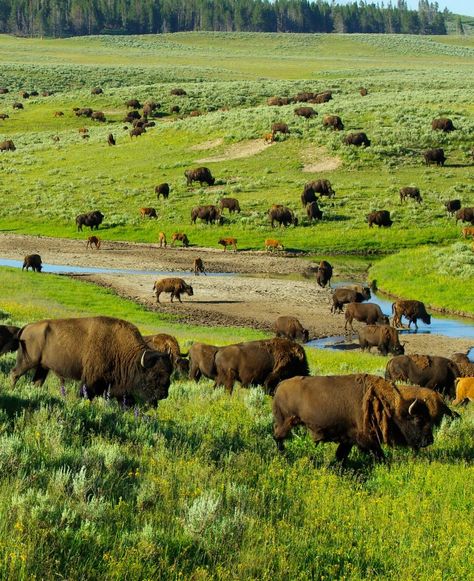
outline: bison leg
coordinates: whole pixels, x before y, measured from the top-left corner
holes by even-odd
[[[161,291],[157,291],[156,293],[157,303],[160,303],[160,297]]]
[[[37,366],[39,367],[36,367],[35,372],[32,379],[33,382],[40,387],[44,384],[46,379],[49,372],[49,369],[47,369],[41,366]]]
[[[348,443],[340,443],[336,451],[336,460],[344,465],[351,450],[353,446],[352,444]]]
[[[180,293],[179,292],[174,295],[178,298],[178,299],[181,304],[182,302],[180,297]]]

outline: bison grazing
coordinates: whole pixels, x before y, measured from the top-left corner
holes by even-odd
[[[474,363],[470,361],[468,357],[463,353],[455,353],[450,359],[455,362],[460,372],[460,376],[465,377],[474,377]]]
[[[219,203],[219,205],[222,212],[225,208],[229,210],[229,213],[233,213],[235,212],[240,213],[241,211],[240,205],[237,199],[233,198],[222,198]]]
[[[0,114],[0,120],[5,121],[7,119],[9,119],[9,115],[4,113]]]
[[[91,89],[91,94],[94,95],[98,95],[103,94],[103,92],[102,88],[98,87],[95,87]]]
[[[418,330],[417,321],[419,318],[424,323],[428,325],[431,324],[431,317],[427,312],[423,302],[415,300],[398,300],[392,304],[393,326],[397,328],[403,327],[401,320],[402,316],[408,319],[408,330],[412,322],[414,323],[416,332]]]
[[[306,183],[303,190],[302,199],[303,201],[303,196],[307,196],[312,193],[313,194],[319,193],[322,196],[326,196],[330,198],[336,195],[333,189],[330,181],[326,179],[319,179]],[[313,199],[309,201],[314,201]]]
[[[308,204],[307,203],[306,210],[308,219],[312,222],[314,220],[321,220],[323,216],[323,212],[319,209],[318,202],[314,201]]]
[[[163,333],[149,336],[144,336],[143,338],[150,348],[161,353],[167,353],[171,360],[174,371],[180,376],[186,377],[189,372],[189,361],[186,359],[187,355],[182,353],[181,352],[177,339],[173,336],[168,334]]]
[[[180,88],[174,88],[170,90],[170,95],[175,96],[186,96],[187,94],[187,93],[184,89]]]
[[[104,216],[100,211],[93,211],[88,213],[79,215],[75,219],[78,231],[82,231],[82,226],[87,226],[91,228],[92,231],[94,229],[98,230],[100,224],[102,223]]]
[[[317,197],[312,189],[307,190],[305,185],[305,189],[301,195],[301,200],[303,207],[306,207],[308,203],[309,204],[317,201]]]
[[[461,209],[461,200],[457,199],[453,199],[445,202],[444,205],[447,212],[448,213],[452,215],[456,212]]]
[[[362,287],[358,290],[350,288],[339,287],[334,291],[332,296],[333,304],[330,311],[334,313],[338,312],[341,313],[344,305],[348,303],[359,303],[370,300],[371,296],[370,288],[366,287]]]
[[[287,227],[291,224],[297,227],[298,223],[298,219],[289,208],[284,206],[278,205],[274,205],[269,211],[268,215],[271,223],[271,228],[275,227],[275,222],[277,222],[281,228],[281,226]]]
[[[199,258],[201,257],[195,258],[193,265],[193,271],[195,275],[195,276],[199,276],[200,273],[207,275],[206,271],[205,270],[204,264],[201,258]]]
[[[294,341],[308,342],[309,338],[309,331],[303,327],[298,319],[292,316],[279,316],[274,324],[273,329],[277,337],[282,337]]]
[[[393,223],[390,216],[390,212],[386,210],[382,210],[380,211],[376,211],[369,213],[366,217],[369,227],[371,227],[375,224],[379,227],[390,227]]]
[[[104,113],[101,111],[94,111],[91,116],[91,119],[100,122],[106,122],[106,118]]]
[[[189,246],[189,242],[188,238],[186,234],[181,232],[176,232],[172,234],[172,240],[171,245],[174,246],[175,241],[179,241],[182,242],[182,246],[187,247]]]
[[[287,105],[291,103],[291,98],[286,97],[282,97],[275,96],[268,98],[267,103],[270,106],[280,106]]]
[[[318,104],[320,104],[328,102],[333,99],[332,98],[332,92],[330,91],[324,91],[313,96],[310,100],[310,102]]]
[[[170,191],[170,187],[168,183],[161,183],[155,187],[155,192],[157,196],[158,199],[160,199],[160,195],[162,195],[164,199],[168,199]]]
[[[400,202],[404,202],[407,198],[410,198],[420,203],[422,202],[422,197],[421,197],[419,189],[416,187],[402,187],[399,192],[400,196]]]
[[[344,138],[343,143],[346,145],[362,146],[369,147],[371,143],[367,136],[364,132],[357,132],[349,134]]]
[[[17,149],[16,148],[13,141],[11,140],[6,140],[2,142],[0,142],[0,151],[14,151]]]
[[[136,327],[128,322],[115,318],[99,316],[93,317],[47,320],[26,325],[19,333],[20,348],[18,352],[16,364],[12,372],[13,384],[30,369],[36,370],[34,379],[42,386],[50,369],[61,377],[80,381],[89,398],[107,393],[118,399],[129,397],[152,403],[167,397],[172,368],[169,356],[149,349]]]
[[[455,390],[455,400],[453,401],[453,405],[459,405],[465,402],[470,401],[474,401],[474,377],[465,377],[456,379]]]
[[[403,398],[412,400],[417,399],[425,403],[428,409],[433,425],[439,426],[444,416],[451,418],[460,417],[457,413],[451,411],[440,394],[433,390],[426,387],[398,385],[397,387]]]
[[[193,208],[191,212],[191,220],[194,225],[197,218],[203,221],[207,224],[222,224],[223,220],[219,209],[214,205],[208,205],[204,206],[198,206]]]
[[[371,347],[377,347],[380,353],[385,356],[389,353],[396,355],[404,355],[404,347],[400,344],[397,330],[387,324],[382,325],[368,325],[365,327],[360,329],[358,334],[360,346],[362,350],[370,350]]]
[[[0,355],[15,351],[19,348],[18,333],[21,328],[14,326],[0,325]]]
[[[336,115],[328,115],[323,117],[323,126],[325,127],[329,127],[335,130],[339,131],[344,129],[344,125],[340,117]]]
[[[367,88],[363,87],[360,87],[359,90],[360,95],[362,96],[366,96],[368,93],[368,92]]]
[[[316,275],[316,280],[318,285],[323,288],[328,284],[330,288],[330,281],[332,277],[333,273],[333,269],[330,263],[324,260],[319,263]]]
[[[455,216],[456,220],[456,224],[459,221],[466,222],[470,222],[473,226],[474,224],[474,207],[464,207],[466,208],[462,208],[456,212]]]
[[[474,227],[464,227],[461,232],[464,239],[469,238],[469,237],[474,238]]]
[[[440,130],[444,132],[450,132],[455,130],[456,129],[453,124],[452,120],[448,118],[438,118],[432,120],[432,130]]]
[[[185,171],[185,176],[187,181],[187,185],[191,187],[192,182],[196,181],[200,183],[201,187],[204,182],[209,186],[214,185],[215,179],[212,175],[210,171],[207,167],[199,167],[194,169],[189,169]]]
[[[426,150],[423,154],[426,166],[434,163],[439,166],[443,166],[446,160],[445,154],[443,149],[439,148],[432,149]]]
[[[271,129],[273,137],[278,133],[285,134],[289,134],[290,132],[289,128],[287,124],[282,122],[277,122],[279,123],[273,123],[271,127]]]
[[[266,239],[264,243],[265,250],[267,251],[280,250],[284,250],[284,247],[278,240],[274,239]]]
[[[189,350],[189,359],[190,363],[189,378],[197,382],[203,376],[211,379],[215,379],[217,375],[217,371],[215,362],[215,358],[219,348],[215,346],[202,343],[194,343]]]
[[[284,338],[275,338],[264,340],[247,342],[220,348],[215,357],[215,363],[217,372],[216,385],[224,385],[228,392],[232,393],[234,382],[239,381],[244,388],[252,385],[263,385],[267,393],[271,394],[280,380],[299,375],[307,375],[309,371],[305,351],[300,345]]]
[[[352,324],[354,319],[360,322],[366,323],[368,325],[389,325],[389,318],[383,314],[380,306],[374,303],[369,303],[363,304],[354,302],[347,305],[345,313],[345,329],[347,332],[347,325],[350,325],[352,332],[355,332]]]
[[[299,424],[307,426],[315,443],[324,442],[337,442],[336,459],[344,463],[354,445],[364,452],[372,453],[376,460],[384,460],[384,454],[381,447],[382,443],[391,446],[408,446],[416,449],[428,446],[433,442],[432,423],[430,414],[425,403],[417,399],[404,398],[394,384],[376,376],[365,374],[312,377],[295,377],[280,383],[276,390],[273,402],[274,436],[279,450],[283,450],[283,443],[293,427]]]
[[[81,116],[88,117],[88,118],[92,117],[93,111],[93,110],[94,109],[86,107],[88,108],[79,108],[76,110],[75,111],[76,116],[81,117]]]
[[[146,131],[145,127],[135,127],[129,132],[130,138],[141,136],[142,134],[146,133]]]
[[[438,356],[418,355],[402,355],[393,358],[387,364],[385,372],[385,378],[394,381],[400,381],[412,383],[421,386],[436,390],[445,395],[454,396],[454,391],[455,379],[461,375],[456,363],[447,358]]]
[[[232,237],[228,237],[230,238],[225,238],[219,239],[218,244],[223,246],[224,247],[224,251],[226,251],[227,247],[228,246],[232,246],[235,252],[237,252],[237,239]]]
[[[309,119],[317,115],[318,113],[311,107],[299,107],[294,110],[294,114],[298,116],[305,117],[303,118]]]
[[[149,218],[153,218],[157,219],[157,213],[155,208],[149,207],[142,207],[144,208],[140,208],[140,214],[142,218],[148,217]]]
[[[177,298],[181,304],[181,294],[185,293],[189,296],[193,296],[193,289],[191,285],[186,284],[184,280],[180,278],[164,278],[154,283],[153,290],[156,294],[157,302],[160,302],[159,298],[162,292],[171,293],[171,301],[172,303],[174,298]]]
[[[137,109],[141,108],[141,105],[138,99],[130,99],[125,102],[126,107],[129,108],[133,109]]]
[[[111,133],[108,135],[107,142],[109,146],[114,146],[116,145],[116,141],[113,134]]]
[[[26,267],[27,272],[30,267],[31,267],[34,272],[41,272],[42,268],[42,262],[41,258],[39,254],[32,254],[24,257],[24,260],[22,268],[23,271]]]
[[[101,240],[97,236],[93,235],[88,237],[86,245],[86,248],[92,248],[93,244],[95,246],[97,250],[100,249],[101,244]]]
[[[18,109],[16,110],[24,109],[24,107],[22,103],[16,102],[15,103],[14,102],[12,106],[13,108],[14,109]]]

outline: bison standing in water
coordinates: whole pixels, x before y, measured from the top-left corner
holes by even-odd
[[[320,262],[316,275],[316,280],[318,285],[323,288],[328,284],[330,288],[330,281],[332,277],[333,273],[333,269],[330,263],[324,260]]]
[[[423,302],[415,300],[398,300],[392,304],[393,324],[394,327],[402,327],[401,318],[403,316],[408,319],[408,330],[412,322],[414,323],[416,332],[418,330],[417,321],[419,318],[427,325],[431,324],[431,317],[427,312]]]
[[[277,337],[283,337],[295,341],[308,342],[309,338],[309,333],[307,329],[305,329],[297,318],[292,316],[281,316],[276,319],[273,329]]]
[[[214,185],[215,179],[212,175],[210,171],[207,167],[200,167],[193,169],[189,169],[185,171],[185,176],[187,181],[187,185],[191,186],[193,181],[198,181],[202,187],[203,182],[210,186]]]
[[[35,272],[41,272],[42,268],[42,262],[41,258],[39,254],[32,254],[24,257],[24,260],[22,268],[23,271],[26,267],[27,272],[30,267]]]
[[[416,449],[428,446],[433,442],[432,426],[433,421],[426,403],[415,398],[403,397],[396,385],[377,376],[365,374],[350,375],[311,377],[294,377],[280,383],[276,390],[273,402],[274,436],[279,450],[283,450],[284,442],[294,426],[303,424],[308,428],[315,443],[324,442],[337,442],[336,459],[341,462],[345,462],[353,446],[357,446],[362,451],[370,453],[379,461],[384,459],[381,443],[391,446],[408,446]]]
[[[400,355],[404,354],[404,347],[400,344],[397,330],[386,324],[381,325],[369,325],[359,330],[359,343],[362,350],[370,350],[371,347],[377,347],[380,353],[385,356],[389,353],[396,355]]]
[[[45,320],[30,324],[22,328],[19,334],[20,346],[15,367],[12,371],[12,378],[14,385],[19,378],[31,369],[35,369],[34,380],[42,385],[46,379],[48,372],[52,371],[61,377],[80,381],[89,398],[109,392],[111,396],[120,399],[128,397],[152,403],[167,397],[170,383],[171,363],[169,355],[150,350],[136,327],[130,323],[119,319],[101,316],[95,317]]]
[[[344,305],[348,303],[360,303],[364,301],[370,300],[371,296],[370,288],[366,287],[360,287],[358,290],[350,288],[339,287],[334,292],[332,296],[333,304],[330,311],[334,313],[338,312],[341,313]]]

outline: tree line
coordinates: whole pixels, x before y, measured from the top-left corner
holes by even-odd
[[[363,1],[340,5],[322,0],[90,0],[0,0],[0,32],[29,36],[64,36],[102,34],[138,34],[186,31],[234,31],[324,33],[332,32],[345,33],[395,33],[418,34],[446,34],[444,14],[439,11],[437,3],[431,3],[427,0],[420,0],[418,10],[409,10],[405,0],[399,0],[394,4],[380,5]]]

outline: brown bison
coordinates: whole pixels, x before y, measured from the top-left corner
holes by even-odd
[[[160,195],[162,195],[164,199],[168,199],[170,191],[170,187],[168,183],[161,183],[155,187],[155,195],[156,193],[158,199],[160,199]]]
[[[146,131],[145,127],[134,127],[129,133],[131,139],[133,139],[133,137],[137,137],[142,135],[142,134],[146,133]]]
[[[358,132],[349,134],[344,138],[343,143],[346,145],[353,145],[358,147],[363,145],[368,148],[371,144],[371,142],[367,137],[366,133],[362,132]]]
[[[100,249],[101,244],[101,240],[97,236],[93,235],[88,237],[86,245],[86,248],[92,248],[93,244],[95,246],[97,250]]]
[[[296,227],[298,224],[298,219],[291,210],[287,207],[279,205],[274,205],[268,212],[269,219],[271,223],[271,227],[274,228],[276,221],[280,226],[288,227],[291,223]]]
[[[188,247],[189,246],[189,242],[188,238],[186,234],[181,232],[176,232],[172,234],[172,240],[171,245],[174,246],[175,241],[180,241],[184,247]]]
[[[168,334],[162,333],[143,337],[148,346],[152,349],[161,353],[167,353],[171,360],[173,369],[179,376],[186,377],[189,372],[189,362],[187,359],[187,354],[181,353],[178,341],[174,336]]]
[[[240,205],[237,199],[233,198],[222,198],[219,203],[219,205],[222,212],[225,208],[229,210],[229,213],[233,213],[235,212],[240,213],[241,211]]]
[[[111,133],[108,135],[107,142],[109,146],[114,146],[116,145],[116,141],[114,135]]]
[[[317,115],[318,113],[311,107],[299,107],[294,110],[294,114],[298,116],[305,117],[303,118],[309,119]]]
[[[77,225],[78,231],[82,231],[82,226],[87,226],[91,228],[92,231],[94,229],[98,230],[100,224],[102,223],[104,216],[100,211],[94,211],[87,213],[78,215],[75,220]]]
[[[301,200],[303,207],[305,207],[309,204],[315,202],[317,202],[317,197],[312,189],[306,190],[306,187],[301,195]]]
[[[344,305],[350,303],[359,303],[370,300],[371,296],[370,288],[366,287],[362,287],[358,290],[350,288],[340,287],[333,292],[332,298],[333,304],[330,311],[334,313],[338,312],[341,313]]]
[[[379,227],[390,227],[393,223],[390,216],[390,212],[386,210],[382,210],[380,211],[376,211],[369,213],[366,217],[369,227],[373,227],[374,224]]]
[[[191,186],[194,181],[200,182],[201,188],[204,182],[209,186],[214,185],[215,179],[212,175],[210,171],[207,167],[199,167],[194,169],[189,169],[185,171],[185,176],[187,181],[187,185]]]
[[[175,105],[170,108],[170,113],[173,114],[178,114],[180,111],[180,107],[177,105]]]
[[[455,400],[453,401],[453,405],[459,405],[470,401],[474,401],[474,377],[464,377],[456,379],[455,390]]]
[[[141,115],[139,111],[134,110],[132,111],[127,112],[127,115],[123,118],[123,122],[126,123],[133,123],[134,120],[137,120],[141,118]]]
[[[462,353],[455,353],[450,359],[455,362],[459,370],[460,376],[465,377],[474,377],[474,363],[470,361],[466,354]]]
[[[180,88],[174,88],[170,90],[170,95],[175,96],[186,96],[187,94],[187,93],[184,89]]]
[[[314,220],[321,220],[323,216],[323,212],[320,209],[317,202],[315,201],[314,201],[308,204],[307,203],[306,210],[308,219],[312,222]]]
[[[267,103],[270,106],[280,106],[287,105],[291,103],[292,99],[287,97],[282,97],[275,96],[268,98]]]
[[[75,111],[76,116],[81,117],[81,116],[89,118],[92,117],[93,111],[93,109],[88,107],[84,108],[79,108],[76,110]]]
[[[241,343],[220,348],[215,357],[215,363],[217,372],[216,385],[223,385],[230,394],[232,392],[235,381],[239,381],[244,388],[252,385],[263,385],[267,393],[271,394],[280,380],[299,375],[307,375],[309,371],[305,351],[300,345],[284,338],[271,339]]]
[[[308,342],[309,338],[309,331],[303,327],[298,319],[292,316],[279,316],[272,327],[277,337],[282,337],[294,341]]]
[[[223,220],[219,209],[214,205],[208,205],[204,206],[198,206],[193,208],[191,212],[191,220],[194,225],[197,218],[203,221],[207,224],[222,224]]]
[[[398,300],[392,304],[393,326],[397,328],[403,327],[401,320],[403,315],[408,321],[408,330],[412,322],[414,323],[416,332],[418,329],[417,320],[421,319],[423,323],[428,325],[431,324],[431,317],[427,312],[423,302],[415,300]]]
[[[318,285],[323,288],[327,285],[330,287],[330,281],[332,277],[333,273],[333,269],[330,263],[324,260],[322,260],[319,265],[317,271],[316,276],[316,280]]]
[[[333,99],[332,98],[332,92],[330,91],[324,91],[313,96],[309,101],[316,104],[320,104],[328,102]]]
[[[64,116],[64,112],[62,111],[56,111],[55,110],[54,115],[55,118],[62,117]]]
[[[421,197],[419,188],[415,187],[402,187],[399,192],[400,196],[400,202],[404,202],[407,198],[410,198],[420,203],[422,202],[422,197]]]
[[[289,134],[290,132],[289,128],[287,124],[282,122],[277,122],[279,123],[273,123],[271,127],[271,129],[273,137],[278,133],[285,134]]]
[[[306,183],[304,187],[303,192],[302,198],[303,200],[303,195],[314,194],[318,193],[321,196],[326,196],[330,198],[336,195],[333,189],[330,181],[326,179],[319,179]]]
[[[25,108],[24,107],[22,103],[16,102],[12,104],[13,109],[14,109],[20,110]]]
[[[207,275],[206,271],[205,270],[204,264],[201,258],[199,258],[201,257],[195,258],[193,265],[193,271],[195,275],[195,276],[199,276],[200,273]]]
[[[0,87],[0,94],[7,94],[9,93],[9,89],[4,87]]]
[[[193,289],[191,285],[186,284],[184,280],[180,278],[165,278],[154,282],[153,290],[156,294],[157,302],[160,303],[159,297],[163,292],[171,294],[171,303],[175,297],[181,304],[181,294],[185,293],[189,296],[193,296]]]
[[[6,325],[0,325],[0,356],[10,352],[16,351],[19,347],[18,333],[21,329],[19,327]]]
[[[104,113],[101,111],[94,111],[91,116],[91,119],[100,122],[106,122],[106,118]]]
[[[439,166],[443,166],[446,160],[445,154],[443,149],[439,148],[432,149],[426,150],[423,154],[426,166],[434,163]]]
[[[323,117],[323,126],[332,128],[332,129],[337,131],[344,130],[344,125],[340,117],[336,115],[327,115]]]
[[[138,99],[130,99],[125,102],[126,107],[129,108],[134,109],[138,109],[142,107]]]
[[[404,355],[404,347],[399,341],[398,333],[397,330],[387,324],[382,325],[368,325],[360,329],[358,333],[359,342],[361,349],[370,351],[370,347],[377,347],[380,353],[385,356],[389,353],[396,355]]]
[[[27,325],[21,329],[18,336],[20,345],[15,366],[11,374],[14,385],[22,375],[32,369],[36,370],[33,380],[42,385],[50,369],[61,377],[80,381],[85,394],[90,398],[107,393],[120,400],[127,397],[153,403],[167,397],[172,368],[169,356],[149,349],[136,327],[127,321],[109,317],[93,317],[45,320]]]
[[[99,87],[95,87],[91,89],[91,94],[94,95],[98,95],[103,94],[103,89]]]
[[[7,119],[9,119],[9,115],[4,113],[0,114],[0,120],[5,121]]]
[[[148,217],[149,218],[153,218],[157,219],[158,218],[157,213],[155,208],[149,207],[144,207],[140,208],[140,214],[142,218]]]
[[[14,151],[17,149],[16,148],[13,141],[11,140],[6,140],[2,142],[0,142],[0,151]]]
[[[444,132],[450,132],[455,130],[456,129],[453,124],[452,120],[448,118],[438,118],[432,120],[432,130],[440,130]]]
[[[267,251],[280,250],[284,250],[284,247],[278,240],[274,239],[266,239],[264,243],[265,250]]]
[[[189,359],[190,363],[189,378],[197,382],[203,376],[211,379],[215,379],[217,375],[217,371],[215,362],[215,358],[219,348],[215,346],[202,343],[194,343],[189,350]]]
[[[41,258],[39,254],[32,254],[24,257],[24,260],[22,268],[23,271],[26,267],[27,272],[30,267],[31,267],[34,272],[41,272],[42,268],[42,262]]]
[[[474,207],[464,207],[466,208],[462,208],[456,212],[455,216],[456,220],[456,224],[459,221],[466,222],[470,222],[473,226],[474,224]]]
[[[442,396],[437,392],[428,388],[416,386],[412,386],[398,385],[397,388],[404,399],[412,400],[416,399],[425,403],[428,409],[433,425],[438,426],[444,417],[455,418],[460,416],[451,410],[446,404]]]
[[[232,237],[228,237],[230,238],[225,238],[219,239],[218,244],[223,246],[224,247],[224,251],[226,251],[227,247],[227,246],[231,246],[234,250],[236,253],[237,251],[237,239]]]
[[[278,449],[282,451],[284,442],[294,425],[302,424],[307,427],[315,443],[324,442],[337,442],[336,459],[344,464],[354,444],[364,452],[370,453],[379,461],[384,459],[381,443],[391,446],[408,446],[416,449],[428,446],[433,442],[432,422],[428,408],[422,400],[404,398],[394,384],[374,375],[362,374],[313,377],[294,377],[280,383],[276,390],[273,402],[274,436]]]
[[[160,248],[164,246],[166,249],[167,243],[166,234],[163,232],[159,232],[158,239]]]
[[[368,93],[368,92],[367,88],[363,87],[360,87],[359,90],[360,95],[362,96],[366,96]]]
[[[457,199],[453,199],[445,202],[444,205],[447,212],[448,213],[452,215],[456,212],[461,209],[461,200]]]
[[[414,355],[403,355],[392,358],[387,364],[385,372],[385,378],[394,381],[402,381],[433,389],[447,396],[454,396],[456,378],[460,376],[460,372],[456,363],[445,357],[413,354]]]
[[[350,325],[352,332],[354,332],[353,323],[352,325],[354,319],[360,322],[366,323],[368,325],[389,325],[389,318],[383,314],[380,306],[374,303],[365,303],[367,304],[353,302],[355,303],[348,303],[345,312],[345,329],[347,332],[347,325]]]

